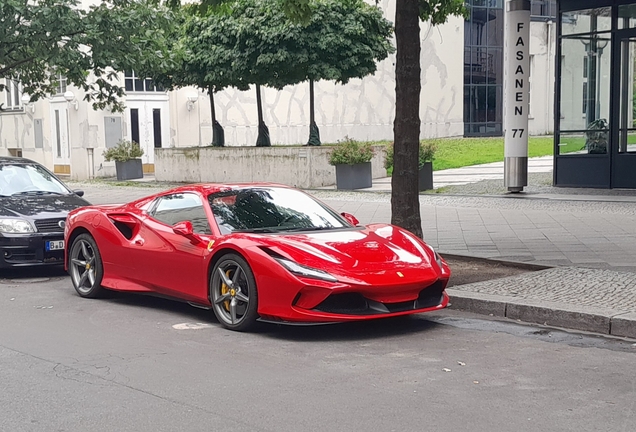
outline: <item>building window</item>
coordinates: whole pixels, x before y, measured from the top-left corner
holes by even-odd
[[[470,17],[465,22],[464,83],[464,120],[466,136],[502,136],[503,102],[503,59],[504,13],[502,0],[469,0],[466,5],[470,11]]]
[[[134,71],[126,71],[125,74],[125,88],[126,92],[163,92],[166,90],[159,84],[155,84],[153,80],[148,78],[143,79],[137,76]]]
[[[57,80],[56,95],[63,95],[67,90],[67,77],[61,74],[58,74],[56,78]]]
[[[2,105],[2,110],[19,110],[23,109],[21,101],[22,91],[20,83],[16,80],[6,78],[4,81],[4,101]]]
[[[557,11],[557,7],[556,0],[531,0],[531,19],[534,21],[548,21],[556,19]]]

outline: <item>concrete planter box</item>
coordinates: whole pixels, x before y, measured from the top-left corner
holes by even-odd
[[[230,183],[235,182],[270,182],[308,189],[328,186],[336,184],[336,168],[329,164],[329,156],[332,150],[331,146],[277,146],[267,147],[239,146],[220,147],[154,148],[155,177],[157,181],[178,182]],[[385,177],[384,163],[385,155],[383,145],[374,145],[375,154],[371,162],[373,178]]]
[[[121,162],[117,161],[115,162],[116,168],[117,180],[125,180],[143,178],[143,174],[142,159],[132,159],[130,160]]]
[[[336,184],[338,190],[351,190],[364,188],[368,188],[372,186],[372,166],[371,162],[352,165],[336,165]]]
[[[432,162],[426,162],[419,170],[419,176],[418,180],[419,184],[419,191],[431,190],[434,188],[433,183],[433,167]]]

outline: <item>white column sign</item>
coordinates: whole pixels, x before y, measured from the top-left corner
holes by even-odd
[[[509,0],[506,5],[506,19],[504,65],[504,92],[505,96],[504,115],[504,132],[505,136],[504,153],[504,183],[510,192],[520,192],[527,185],[528,155],[529,78],[530,70],[529,46],[530,26],[530,0]]]

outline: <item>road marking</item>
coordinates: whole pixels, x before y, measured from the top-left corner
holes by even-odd
[[[174,329],[181,330],[196,330],[200,329],[209,328],[213,326],[211,324],[199,323],[179,323],[181,324],[176,324],[172,326]]]

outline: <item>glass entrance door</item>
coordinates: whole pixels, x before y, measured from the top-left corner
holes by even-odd
[[[618,96],[618,131],[612,146],[612,188],[636,188],[636,140],[636,31],[632,30],[620,38],[617,92],[614,94]]]
[[[624,39],[621,42],[621,67],[620,90],[620,113],[618,154],[631,153],[636,153],[636,99],[635,95],[636,91],[636,37],[632,38]]]

